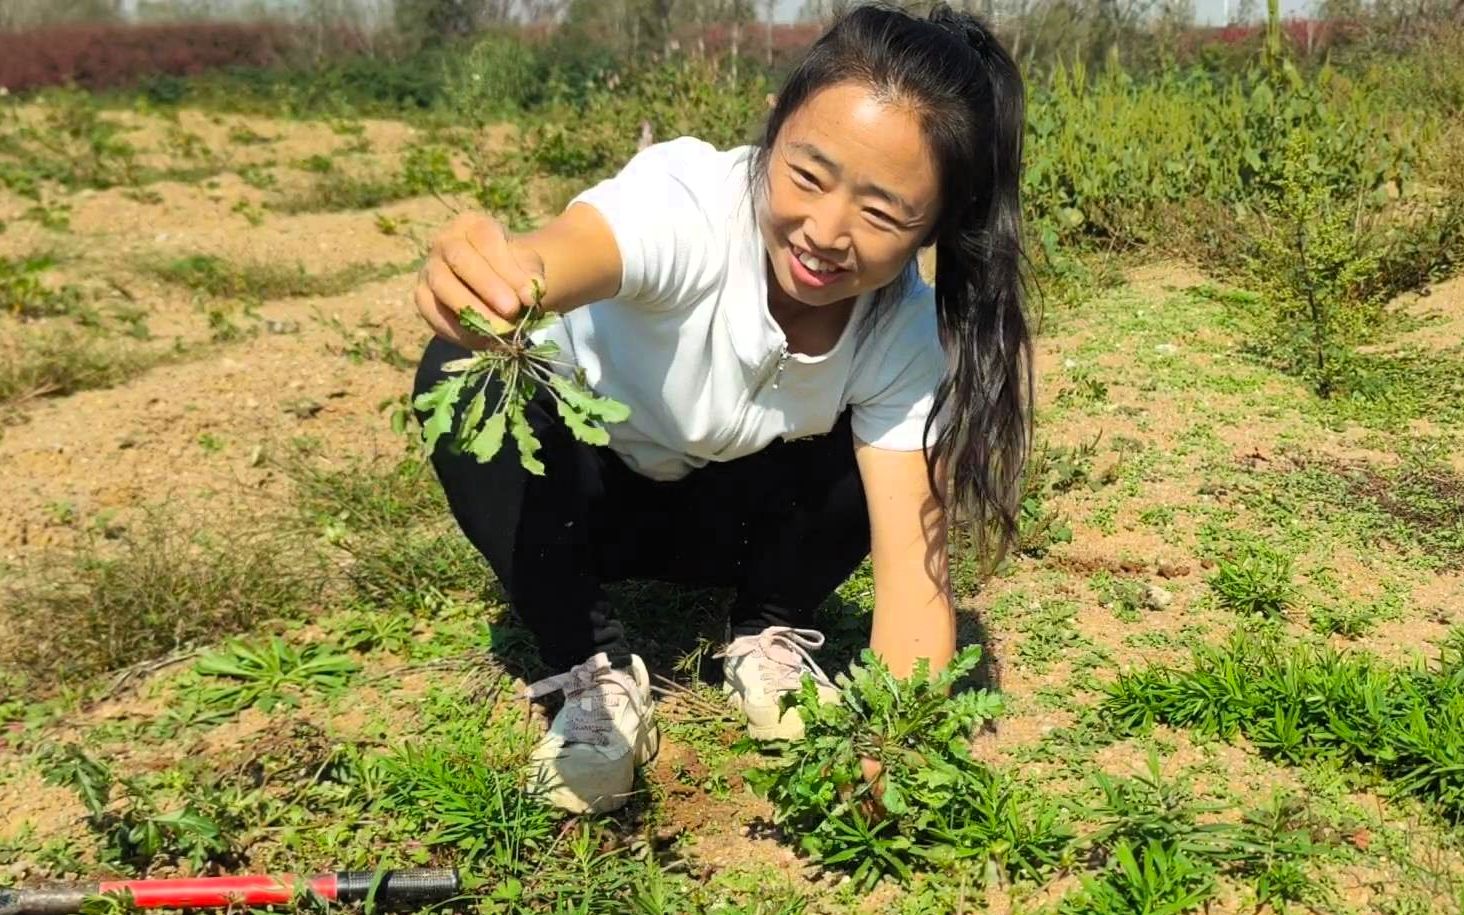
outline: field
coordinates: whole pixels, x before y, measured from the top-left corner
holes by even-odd
[[[1018,551],[991,576],[957,553],[963,643],[981,644],[982,724],[952,775],[971,816],[936,815],[943,786],[911,774],[899,841],[869,805],[818,807],[795,780],[767,787],[777,754],[751,751],[716,686],[709,649],[728,595],[645,583],[613,592],[634,640],[659,677],[663,748],[625,811],[595,820],[566,819],[523,798],[516,771],[543,718],[520,694],[541,671],[482,561],[455,528],[402,412],[427,331],[407,299],[426,237],[457,208],[490,205],[524,225],[545,218],[635,139],[635,130],[607,127],[577,147],[554,121],[485,124],[468,136],[420,120],[308,119],[141,105],[102,107],[85,96],[64,93],[7,105],[0,149],[0,466],[0,887],[101,874],[176,874],[460,864],[470,880],[458,910],[625,912],[1464,912],[1464,637],[1455,629],[1464,589],[1464,235],[1446,192],[1464,175],[1457,107],[1418,128],[1418,174],[1443,202],[1349,285],[1318,294],[1336,311],[1299,342],[1286,340],[1285,277],[1237,264],[1224,225],[1160,246],[1164,227],[1230,205],[1224,188],[1173,194],[1106,204],[1092,183],[1036,182],[1030,195],[1049,234],[1038,356],[1039,427]],[[844,669],[866,640],[872,585],[864,569],[824,609],[825,669]],[[1278,210],[1341,232],[1297,187],[1345,157],[1329,146],[1309,173],[1279,145],[1264,151]],[[1036,153],[1052,174],[1085,157],[1057,141]],[[745,118],[755,91],[689,108]],[[1073,89],[1074,102],[1102,121],[1105,107]]]

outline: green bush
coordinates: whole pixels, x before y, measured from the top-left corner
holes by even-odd
[[[523,42],[508,35],[490,34],[479,38],[458,53],[447,57],[442,81],[444,104],[458,126],[478,125],[520,113],[533,98],[540,85],[541,69],[539,55]]]
[[[1239,212],[1283,193],[1284,166],[1281,154],[1293,133],[1306,133],[1326,187],[1339,199],[1378,191],[1385,183],[1397,180],[1414,154],[1414,137],[1403,131],[1388,133],[1379,94],[1349,85],[1328,68],[1308,79],[1288,65],[1273,71],[1255,68],[1244,75],[1225,77],[1198,70],[1167,70],[1144,82],[1113,66],[1094,74],[1080,66],[1057,68],[1044,86],[1033,89],[1029,109],[1029,151],[1025,166],[1024,195],[1037,222],[1061,239],[1099,238],[1129,245],[1156,239],[1154,220],[1157,211],[1198,200],[1219,203]]]

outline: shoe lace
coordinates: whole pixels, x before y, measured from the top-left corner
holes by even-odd
[[[771,690],[798,689],[804,671],[810,672],[817,684],[833,687],[832,682],[810,655],[809,651],[821,649],[825,642],[825,636],[817,630],[775,626],[756,634],[735,637],[715,658],[736,658],[758,655],[766,662],[758,667],[764,688]]]
[[[615,732],[614,721],[620,711],[635,701],[638,691],[631,675],[612,666],[606,654],[602,652],[565,672],[542,679],[528,686],[525,692],[529,700],[539,699],[556,692],[564,693],[564,706],[560,714],[566,716],[563,730],[566,741],[606,746],[610,743]]]

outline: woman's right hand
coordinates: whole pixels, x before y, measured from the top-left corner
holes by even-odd
[[[465,213],[457,216],[435,236],[413,294],[419,313],[439,337],[469,349],[482,349],[492,341],[461,326],[457,316],[465,309],[475,309],[498,333],[510,332],[521,311],[535,303],[535,283],[541,291],[544,283],[544,263],[536,253],[514,243],[498,221],[483,213]]]

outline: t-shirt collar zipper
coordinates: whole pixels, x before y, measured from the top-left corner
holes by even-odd
[[[778,390],[783,369],[790,356],[786,341],[780,343],[780,348],[776,358],[776,363],[772,380],[772,390]]]

